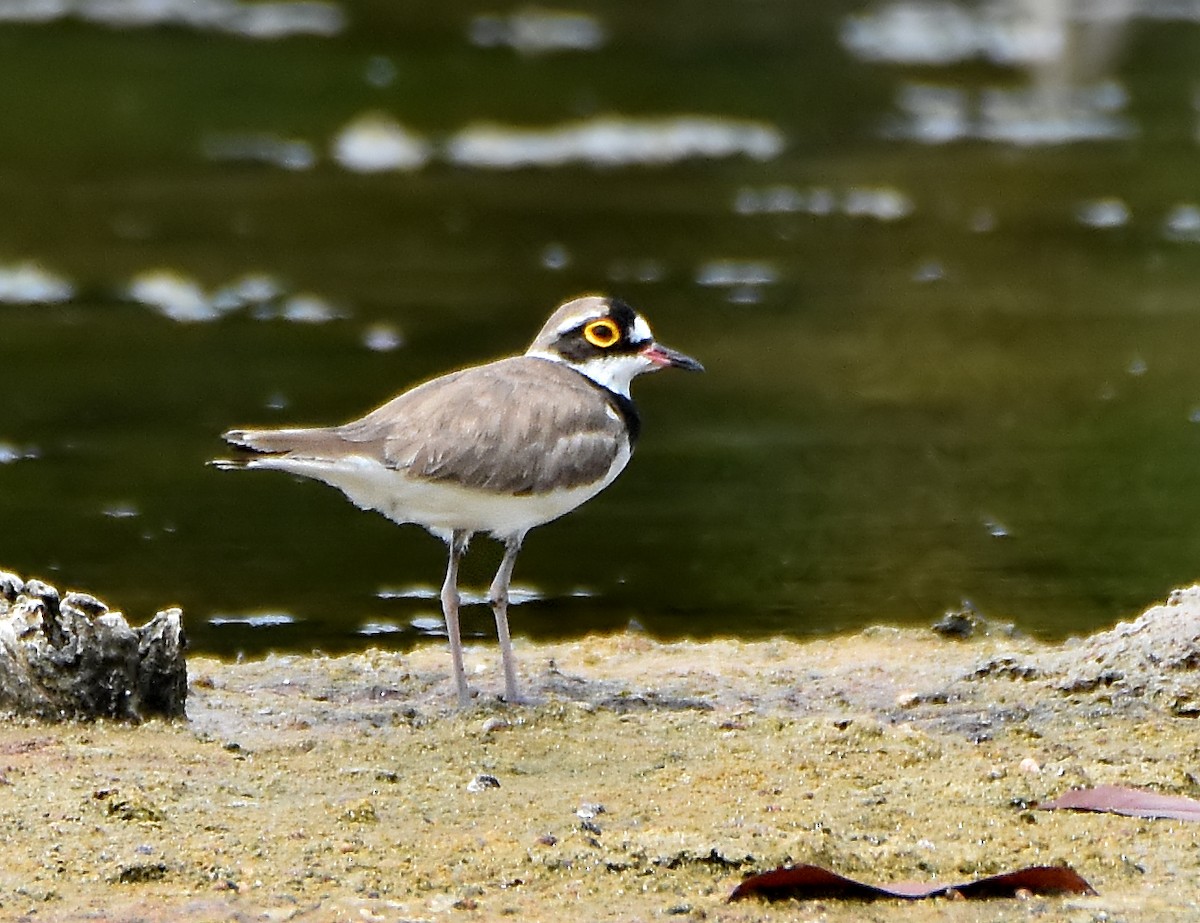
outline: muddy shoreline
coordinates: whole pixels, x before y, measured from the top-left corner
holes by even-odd
[[[467,711],[455,710],[446,653],[436,644],[405,654],[374,651],[344,657],[278,656],[243,663],[191,658],[187,722],[43,724],[13,717],[0,721],[0,828],[10,849],[0,873],[0,917],[16,920],[649,920],[884,920],[899,912],[891,902],[724,902],[743,875],[790,862],[813,862],[871,880],[958,880],[1034,864],[1069,864],[1096,887],[1098,895],[978,903],[940,899],[904,907],[906,920],[1092,920],[1194,918],[1200,911],[1200,824],[1036,810],[1036,805],[1076,786],[1114,783],[1200,797],[1199,673],[1200,589],[1192,588],[1115,630],[1063,645],[1047,645],[998,630],[957,641],[926,630],[872,629],[852,636],[812,641],[660,643],[635,633],[554,644],[516,643],[530,705],[510,708],[494,699],[501,686],[494,645],[468,648],[467,667],[478,696]]]

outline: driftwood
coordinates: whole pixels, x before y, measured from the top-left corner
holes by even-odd
[[[151,717],[184,718],[187,684],[181,609],[165,609],[140,628],[131,628],[121,613],[110,611],[104,603],[87,593],[71,592],[61,597],[55,588],[39,580],[24,581],[12,573],[0,572],[0,711],[50,720],[72,720],[102,718],[137,721]]]

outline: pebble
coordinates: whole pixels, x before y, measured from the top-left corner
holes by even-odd
[[[583,820],[589,820],[600,814],[606,813],[606,809],[603,804],[594,802],[582,802],[576,812],[576,815]]]
[[[500,780],[493,775],[482,773],[475,776],[466,786],[467,790],[472,793],[479,793],[490,788],[497,788],[501,787]]]
[[[894,701],[895,707],[903,709],[911,708],[920,703],[921,699],[920,694],[914,691],[905,691],[898,694]]]
[[[481,733],[487,735],[499,730],[508,729],[511,725],[505,718],[494,716],[485,720],[481,727]]]

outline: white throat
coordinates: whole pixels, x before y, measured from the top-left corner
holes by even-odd
[[[549,360],[566,365],[576,370],[601,386],[629,399],[631,380],[640,374],[657,370],[658,366],[650,360],[637,353],[597,357],[580,362],[570,362],[560,355],[551,352],[539,350],[531,350],[525,355]]]

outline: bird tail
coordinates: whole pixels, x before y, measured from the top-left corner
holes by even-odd
[[[258,467],[258,463],[266,458],[284,455],[302,449],[311,441],[314,430],[300,429],[281,429],[279,430],[232,430],[223,434],[223,438],[231,445],[245,453],[237,457],[212,459],[209,464],[220,470],[237,470]]]
[[[222,471],[237,471],[242,468],[256,468],[256,461],[265,456],[282,455],[299,447],[304,441],[305,430],[231,430],[221,436],[228,443],[247,453],[234,458],[214,458],[209,465]]]

